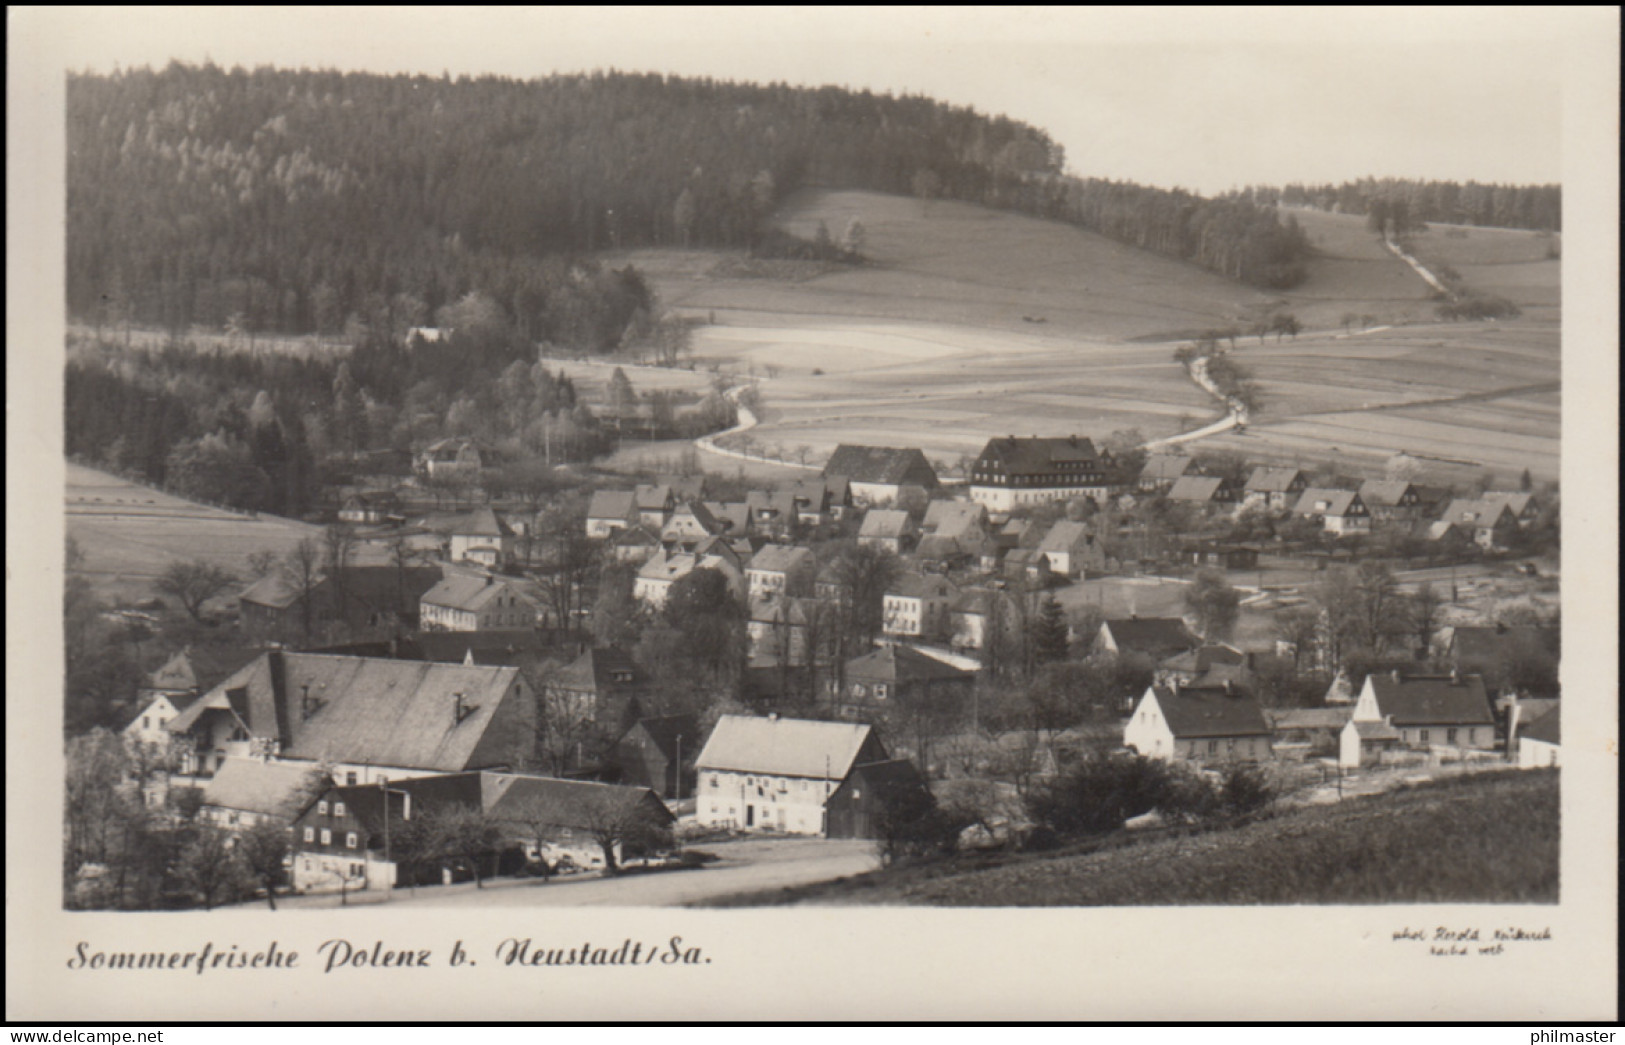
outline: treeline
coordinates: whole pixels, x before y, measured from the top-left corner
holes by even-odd
[[[1242,190],[1238,197],[1263,205],[1303,206],[1355,215],[1370,215],[1374,210],[1405,215],[1411,221],[1551,231],[1561,231],[1561,186],[1556,184],[1536,185],[1513,185],[1369,177],[1340,184],[1289,184],[1281,187],[1255,186]]]
[[[473,289],[491,293],[531,337],[580,343],[567,318],[578,272],[565,259],[605,249],[652,245],[749,247],[783,194],[803,185],[828,183],[907,194],[922,171],[948,196],[985,200],[1031,173],[1059,173],[1062,153],[1044,134],[1023,124],[922,98],[615,73],[562,76],[530,81],[193,66],[173,63],[165,69],[71,76],[68,85],[68,302],[71,313],[88,321],[130,319],[171,329],[236,322],[258,330],[339,332],[347,322],[406,307],[395,326],[414,326]]]

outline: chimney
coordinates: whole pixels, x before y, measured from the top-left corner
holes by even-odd
[[[1390,671],[1392,681],[1396,684],[1402,682],[1400,670],[1396,668]]]
[[[1461,678],[1459,668],[1453,667],[1450,676],[1451,685],[1461,685]]]
[[[453,726],[461,725],[460,724],[464,717],[464,699],[462,691],[459,691],[453,694],[454,700],[454,717]]]
[[[309,693],[310,686],[306,682],[302,687],[301,714],[301,719],[308,719],[312,712],[311,699]]]

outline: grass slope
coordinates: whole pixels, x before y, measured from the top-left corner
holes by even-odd
[[[1116,836],[1093,851],[964,858],[935,866],[897,868],[813,887],[730,899],[728,905],[810,902],[824,904],[872,903],[956,906],[1093,906],[1438,903],[1452,902],[1556,903],[1559,885],[1559,778],[1557,770],[1510,771],[1462,776],[1326,807],[1299,809],[1232,830],[1167,833],[1159,837]]]

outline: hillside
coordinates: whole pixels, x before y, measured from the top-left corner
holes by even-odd
[[[987,857],[967,856],[936,865],[894,868],[823,885],[729,898],[722,906],[798,903],[969,906],[1127,906],[1223,904],[1557,903],[1560,820],[1559,773],[1542,770],[1467,775],[1325,807],[1298,809],[1236,829],[1187,833],[1173,830],[1158,837],[1123,836],[1097,849]]]

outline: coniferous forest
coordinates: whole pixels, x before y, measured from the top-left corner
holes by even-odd
[[[1258,203],[1308,207],[1366,216],[1375,208],[1401,207],[1410,221],[1550,231],[1561,231],[1561,185],[1510,185],[1370,177],[1337,185],[1289,184],[1283,187],[1251,187],[1242,194]]]
[[[752,248],[769,232],[765,220],[785,194],[806,186],[856,188],[974,202],[1075,223],[1132,245],[1181,258],[1249,284],[1282,288],[1301,280],[1305,241],[1292,224],[1246,199],[1208,200],[1188,193],[1065,176],[1063,151],[1043,132],[1020,122],[918,97],[618,73],[560,76],[531,81],[172,65],[69,78],[67,296],[71,316],[88,323],[128,322],[180,333],[196,326],[270,332],[402,334],[475,290],[497,302],[521,337],[610,352],[638,303],[625,293],[628,277],[593,264],[594,251],[645,246]]]

